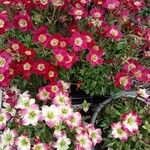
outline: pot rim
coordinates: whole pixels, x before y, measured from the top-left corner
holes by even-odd
[[[144,98],[137,96],[137,92],[136,91],[132,91],[128,92],[127,91],[123,91],[123,92],[118,93],[112,96],[103,102],[98,105],[95,112],[94,113],[91,119],[91,122],[94,126],[96,121],[96,120],[99,113],[105,106],[114,100],[123,96],[131,98],[138,98],[136,99],[144,102]]]

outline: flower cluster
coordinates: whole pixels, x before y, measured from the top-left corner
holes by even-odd
[[[142,12],[147,6],[144,0],[122,0],[124,1],[116,0],[77,0],[73,1],[67,0],[18,0],[13,1],[11,0],[1,0],[0,5],[1,9],[0,14],[0,35],[2,38],[2,51],[8,52],[12,58],[11,64],[8,60],[9,67],[4,76],[3,72],[0,77],[0,86],[3,87],[8,86],[9,81],[32,80],[32,78],[39,79],[37,76],[43,76],[40,79],[42,84],[40,86],[57,82],[58,79],[75,80],[81,80],[88,82],[85,78],[86,76],[82,79],[79,74],[83,66],[87,66],[87,68],[99,68],[103,78],[113,86],[111,79],[114,79],[114,76],[121,67],[116,62],[120,64],[122,59],[127,55],[129,58],[134,56],[134,59],[142,59],[137,56],[141,51],[144,53],[143,57],[149,57],[149,49],[148,51],[150,41],[149,16],[144,17],[136,12]],[[127,81],[116,81],[116,86],[122,86],[127,90],[129,90],[131,86],[131,80],[125,72],[116,74],[116,80],[121,77],[125,77]],[[132,74],[136,76],[137,80],[143,81],[136,73],[137,70],[133,70]],[[108,68],[113,71],[112,73],[106,72]],[[86,89],[86,84],[83,83],[83,88]],[[136,48],[136,51],[129,53]],[[96,80],[95,82],[96,86],[98,84]],[[110,59],[112,63],[108,63]],[[141,71],[141,67],[137,69]],[[136,41],[139,44],[135,44]],[[67,73],[70,73],[68,77]]]
[[[133,111],[132,112],[123,114],[121,119],[123,119],[117,123],[114,123],[114,121],[111,125],[112,130],[112,134],[113,138],[118,138],[122,141],[127,141],[129,136],[131,136],[138,133],[138,129],[142,122],[142,121],[137,112]]]
[[[123,68],[122,71],[118,72],[115,77],[115,86],[118,87],[122,87],[126,90],[130,90],[131,88],[131,87],[135,81],[139,82],[140,84],[145,83],[150,83],[150,69],[143,66],[137,61],[135,59],[129,58],[126,63],[123,64]]]
[[[13,149],[30,150],[31,148],[36,150],[38,148],[46,150],[51,149],[66,150],[73,146],[75,150],[81,149],[85,150],[88,149],[92,149],[98,143],[102,141],[101,133],[101,129],[95,129],[92,124],[87,124],[82,121],[82,117],[80,113],[74,111],[72,107],[71,100],[67,91],[68,85],[62,81],[59,81],[59,84],[61,84],[61,89],[54,92],[50,93],[49,101],[51,101],[51,105],[46,104],[46,103],[40,106],[37,104],[35,99],[31,97],[28,91],[21,93],[18,89],[14,88],[4,93],[3,103],[3,107],[0,113],[0,130],[3,132],[0,136],[1,149]],[[42,137],[34,133],[34,136],[30,137],[29,134],[19,130],[23,127],[24,129],[30,126],[30,127],[34,128],[38,128],[40,123],[44,129],[44,125],[45,126],[53,131],[51,137],[46,137],[47,139],[51,138],[52,140],[45,143],[42,142]],[[38,95],[44,96],[48,95],[45,91]],[[14,128],[9,128],[8,124],[12,124]],[[54,85],[53,89],[57,89],[58,85]],[[70,134],[73,134],[73,137],[70,137]],[[42,100],[46,100],[45,96]]]

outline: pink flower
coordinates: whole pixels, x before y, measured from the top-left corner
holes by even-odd
[[[29,30],[32,30],[33,26],[31,20],[30,15],[29,15],[26,13],[19,12],[19,14],[14,17],[13,20],[13,24],[16,28],[22,30],[20,31],[25,32]]]
[[[4,34],[10,27],[10,25],[8,21],[8,17],[6,13],[6,11],[2,11],[1,13],[0,11],[0,34]]]
[[[146,32],[145,38],[150,45],[150,28],[148,28]]]
[[[49,90],[51,98],[55,97],[56,93],[62,92],[63,88],[61,83],[59,81],[57,82],[51,82],[51,84],[47,86],[49,86],[49,88],[50,92]]]
[[[138,126],[141,125],[142,121],[137,112],[133,111],[132,112],[123,114],[122,117],[123,122],[122,120],[122,122],[123,128],[128,130],[130,133],[131,134],[137,133],[138,131]]]
[[[110,10],[112,10],[117,9],[120,5],[120,1],[118,0],[106,0],[103,5],[104,7]]]
[[[82,49],[86,49],[87,48],[86,37],[80,33],[75,31],[75,33],[74,31],[71,38],[70,36],[70,43],[73,47],[74,51],[76,51],[76,52],[81,50]]]
[[[7,121],[10,119],[11,115],[9,113],[3,112],[3,109],[1,109],[0,112],[0,130],[1,130],[5,129]]]
[[[5,87],[9,86],[10,79],[10,75],[9,71],[6,71],[3,73],[0,72],[0,87]]]
[[[94,18],[99,18],[97,19],[103,18],[104,12],[102,9],[94,8],[93,7],[90,11],[90,15]]]
[[[127,131],[123,129],[123,127],[121,123],[122,122],[114,123],[114,121],[111,125],[112,130],[112,134],[113,138],[118,138],[122,141],[127,141],[128,137],[129,136]]]
[[[126,72],[131,72],[131,70],[137,68],[139,66],[141,66],[139,62],[131,58],[129,58],[125,64],[124,63],[123,67]]]
[[[61,48],[57,49],[56,48],[53,50],[53,54],[56,59],[58,64],[61,66],[65,66],[65,62],[68,61],[69,61],[69,59],[67,55],[68,55],[67,50],[65,49],[59,49]]]
[[[38,144],[34,144],[32,150],[39,150],[37,149],[42,150],[48,150],[49,147],[48,144],[42,143],[36,143]]]
[[[93,124],[91,124],[88,129],[88,130],[89,137],[92,141],[94,147],[97,143],[101,143],[102,139],[102,133],[101,129],[95,129]]]
[[[50,91],[49,93],[50,89],[50,87],[48,84],[47,86],[39,88],[39,93],[37,94],[37,98],[40,100],[45,101],[50,99]]]
[[[124,88],[126,90],[130,90],[132,85],[132,79],[131,81],[130,76],[129,78],[125,72],[118,72],[115,76],[115,85],[116,87],[120,87],[120,86]]]
[[[64,105],[60,105],[59,107],[60,111],[60,115],[62,119],[64,122],[72,115],[73,111],[73,109],[69,106]]]
[[[118,40],[122,39],[123,36],[121,32],[118,28],[117,26],[113,25],[109,26],[105,28],[106,37],[108,37],[114,39],[116,41],[120,41]]]
[[[46,46],[47,45],[48,37],[48,28],[45,26],[41,26],[40,28],[33,31],[34,37],[33,36],[33,41],[36,43],[40,43],[41,45]]]
[[[147,73],[145,72],[145,68],[141,66],[138,66],[138,67],[131,70],[131,75],[137,79],[135,80],[142,81],[143,81],[143,75],[141,75]]]
[[[83,150],[81,149],[86,150],[92,150],[92,142],[89,138],[89,135],[85,132],[86,133],[81,133],[76,135],[76,141],[75,146],[75,150]]]
[[[71,52],[67,54],[67,58],[63,65],[64,68],[68,69],[72,68],[73,65],[78,61],[78,57],[75,52]]]
[[[67,125],[68,125],[70,129],[73,129],[80,126],[81,124],[81,118],[82,120],[81,115],[79,112],[76,112],[74,113],[70,116],[69,115],[69,119],[68,117],[66,121],[65,121]]]
[[[84,7],[72,7],[72,8],[69,13],[69,14],[74,16],[75,20],[79,20],[87,16],[87,12],[85,11]]]
[[[10,68],[9,67],[9,66],[11,62],[11,58],[10,54],[9,54],[5,51],[4,50],[0,50],[0,72],[3,73]]]
[[[68,92],[62,92],[64,93],[60,92],[58,93],[56,93],[55,96],[52,101],[54,103],[52,104],[59,105],[69,105],[70,107],[71,103],[71,100],[70,100]]]
[[[103,52],[101,51],[90,50],[89,54],[86,56],[86,58],[87,62],[91,62],[89,63],[94,67],[98,65],[99,65],[103,64],[103,60],[102,55],[103,57]]]

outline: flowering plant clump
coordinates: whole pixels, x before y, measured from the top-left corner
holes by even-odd
[[[72,107],[71,100],[65,88],[62,88],[61,93],[57,92],[49,101],[43,100],[43,105],[38,104],[38,100],[32,98],[28,91],[21,93],[17,88],[13,88],[4,92],[3,103],[3,107],[0,112],[0,128],[1,132],[0,137],[1,149],[9,149],[17,150],[19,149],[24,150],[28,150],[32,149],[34,150],[39,149],[50,150],[54,149],[61,150],[77,150],[81,149],[84,150],[91,150],[98,143],[102,141],[101,133],[101,129],[95,129],[92,124],[88,124],[82,121],[82,117],[80,113],[74,111]],[[46,92],[41,95],[46,96]]]
[[[97,121],[96,126],[102,128],[103,134],[102,134],[104,142],[100,145],[97,147],[100,149],[106,149],[104,148],[113,149],[118,149],[116,148],[125,149],[130,149],[128,150],[135,149],[147,149],[149,148],[150,140],[149,141],[150,136],[149,127],[150,127],[149,106],[144,103],[132,98],[123,97],[119,99],[118,100],[117,98],[115,102],[112,102],[104,108],[100,115],[101,116]],[[115,115],[109,115],[113,113]]]
[[[149,34],[149,16],[148,3],[143,0],[122,0],[124,1],[116,0],[84,0],[49,0],[45,1],[41,0],[31,0],[27,1],[18,0],[14,1],[10,0],[0,0],[0,50],[5,52],[0,54],[1,58],[0,63],[0,84],[2,88],[8,85],[10,81],[18,85],[20,89],[31,91],[35,95],[38,88],[50,83],[55,83],[59,79],[61,79],[71,83],[81,84],[81,88],[85,90],[88,93],[98,95],[110,94],[119,90],[115,87],[122,87],[126,90],[129,90],[132,86],[132,79],[136,79],[141,82],[146,82],[150,79],[144,77],[149,71]],[[140,66],[135,63],[135,67],[132,66],[135,60],[142,64]],[[124,64],[127,71],[120,71]],[[127,68],[127,64],[131,67],[130,72]]]

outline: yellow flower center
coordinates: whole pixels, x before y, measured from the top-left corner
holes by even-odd
[[[111,29],[110,32],[110,34],[116,37],[118,35],[118,31],[114,29]]]
[[[81,38],[79,37],[77,38],[75,38],[75,45],[80,46],[81,46],[83,42]]]
[[[19,26],[22,27],[22,28],[27,26],[27,21],[24,19],[20,19],[19,22]]]
[[[0,28],[3,28],[5,23],[1,18],[0,21]]]
[[[30,70],[31,66],[29,63],[26,63],[23,65],[23,69],[26,70]]]

